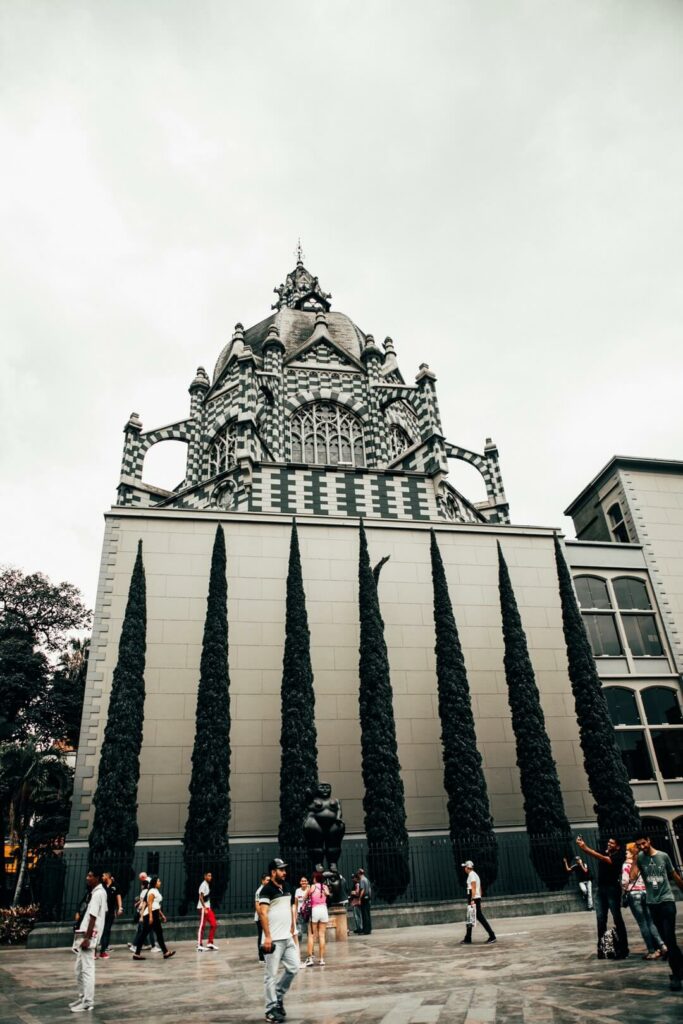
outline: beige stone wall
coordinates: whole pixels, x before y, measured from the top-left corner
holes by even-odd
[[[108,515],[83,737],[78,766],[72,838],[86,837],[90,821],[90,805],[127,592],[138,539],[142,537],[148,592],[148,631],[145,722],[139,793],[141,838],[177,838],[182,834],[186,814],[198,676],[211,549],[217,521],[227,532],[232,732],[232,836],[274,835],[278,824],[280,694],[285,592],[290,525],[287,517],[117,510]],[[477,729],[496,825],[520,825],[523,815],[505,682],[497,582],[496,539],[501,539],[521,611],[570,818],[587,821],[592,817],[568,678],[550,530],[439,524],[437,529],[469,673]],[[443,829],[448,825],[443,787],[436,687],[428,525],[373,522],[367,529],[372,560],[391,555],[381,575],[380,594],[391,666],[400,760],[405,784],[409,829]],[[302,559],[309,615],[315,683],[320,775],[334,785],[350,832],[363,832],[358,699],[357,522],[306,517],[299,522]]]
[[[662,613],[679,671],[683,673],[683,646],[681,642],[683,635],[683,473],[635,471],[622,469],[620,473],[626,496],[635,524],[639,541],[643,546],[644,554],[656,588]]]

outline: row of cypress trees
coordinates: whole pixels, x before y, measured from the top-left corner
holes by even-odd
[[[390,903],[406,890],[410,879],[404,791],[400,771],[388,655],[378,593],[381,563],[372,570],[364,526],[361,520],[359,552],[359,699],[365,827],[369,851],[369,866],[378,894]],[[223,529],[218,525],[213,550],[200,670],[188,815],[183,842],[189,885],[195,885],[193,864],[209,859],[214,865],[216,895],[227,885],[229,866],[228,826],[230,815],[230,727],[226,556]],[[478,748],[466,667],[438,543],[432,529],[430,547],[433,584],[437,686],[450,835],[457,865],[462,855],[474,858],[488,884],[496,877],[497,849],[482,761]],[[137,788],[144,713],[144,680],[146,629],[145,575],[140,541],[132,575],[101,754],[90,847],[93,860],[106,855],[124,882],[137,843]],[[498,543],[499,585],[505,654],[504,663],[531,856],[537,871],[549,888],[559,888],[566,880],[557,867],[570,844],[571,834],[526,639],[505,559]],[[302,828],[308,796],[318,777],[315,702],[308,622],[296,522],[291,531],[281,698],[282,711],[279,845],[284,854],[304,847]],[[637,829],[639,818],[558,537],[554,541],[569,670],[585,765],[600,831],[617,835]]]

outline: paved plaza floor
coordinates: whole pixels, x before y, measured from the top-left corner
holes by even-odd
[[[644,949],[630,920],[631,958],[622,962],[597,961],[594,955],[594,915],[585,913],[493,920],[499,942],[484,946],[482,934],[473,946],[459,946],[465,927],[438,925],[375,931],[370,937],[350,936],[348,943],[328,944],[327,966],[302,969],[285,1002],[290,1024],[529,1024],[576,1024],[580,1022],[682,1024],[683,994],[669,992],[667,965],[640,960]],[[256,958],[255,939],[221,940],[218,953],[196,953],[193,943],[178,943],[176,957],[167,961],[154,954],[142,962],[133,962],[127,950],[117,946],[108,961],[98,961],[95,1011],[72,1016],[66,1004],[74,998],[73,955],[69,949],[50,950],[0,949],[0,1023],[5,1024],[51,1024],[82,1019],[113,1024],[144,1021],[153,1024],[208,1024],[263,1020],[263,971]]]

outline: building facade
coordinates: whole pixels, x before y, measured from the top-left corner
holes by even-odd
[[[497,580],[497,541],[502,545],[520,608],[569,818],[582,825],[593,820],[567,669],[551,528],[511,525],[496,446],[489,440],[479,454],[447,440],[442,426],[434,372],[421,364],[414,384],[405,384],[391,338],[379,346],[344,314],[331,310],[331,299],[300,259],[277,293],[271,316],[246,330],[239,323],[210,376],[200,367],[190,385],[190,415],[166,427],[145,431],[136,413],[127,422],[117,504],[107,514],[73,806],[71,841],[86,841],[92,821],[92,802],[123,613],[138,540],[142,538],[148,598],[145,724],[138,798],[142,841],[178,843],[186,820],[199,667],[212,543],[217,523],[224,526],[228,551],[228,604],[231,689],[231,839],[272,838],[278,830],[280,703],[287,561],[292,517],[297,519],[311,635],[320,774],[342,800],[349,833],[363,834],[358,681],[358,521],[364,518],[373,562],[389,554],[380,585],[409,830],[414,834],[447,831],[434,653],[434,634],[429,537],[434,528],[442,553],[468,670],[478,740],[497,828],[522,827],[523,811],[507,695]],[[644,579],[647,592],[657,603],[642,545],[617,547],[601,542],[569,546],[573,571],[593,575],[599,551],[610,555],[608,593],[617,601],[618,575]],[[144,482],[144,456],[151,446],[171,440],[187,443],[186,477],[173,492]],[[473,503],[448,482],[449,459],[466,460],[482,473],[487,500]],[[676,810],[672,780],[655,778],[638,795],[646,804]],[[671,689],[675,686],[676,653],[668,638],[659,663]]]

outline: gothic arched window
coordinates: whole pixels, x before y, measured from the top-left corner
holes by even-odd
[[[216,435],[212,443],[209,455],[209,476],[213,477],[227,470],[236,464],[236,425],[234,420],[224,426]]]
[[[349,464],[357,466],[365,466],[365,449],[362,423],[355,415],[343,406],[330,402],[318,402],[299,409],[290,419],[290,436],[291,440],[290,455],[292,461],[326,465]]]
[[[389,428],[388,439],[389,461],[392,462],[397,458],[414,443],[406,431],[400,426],[396,424],[391,424]]]

